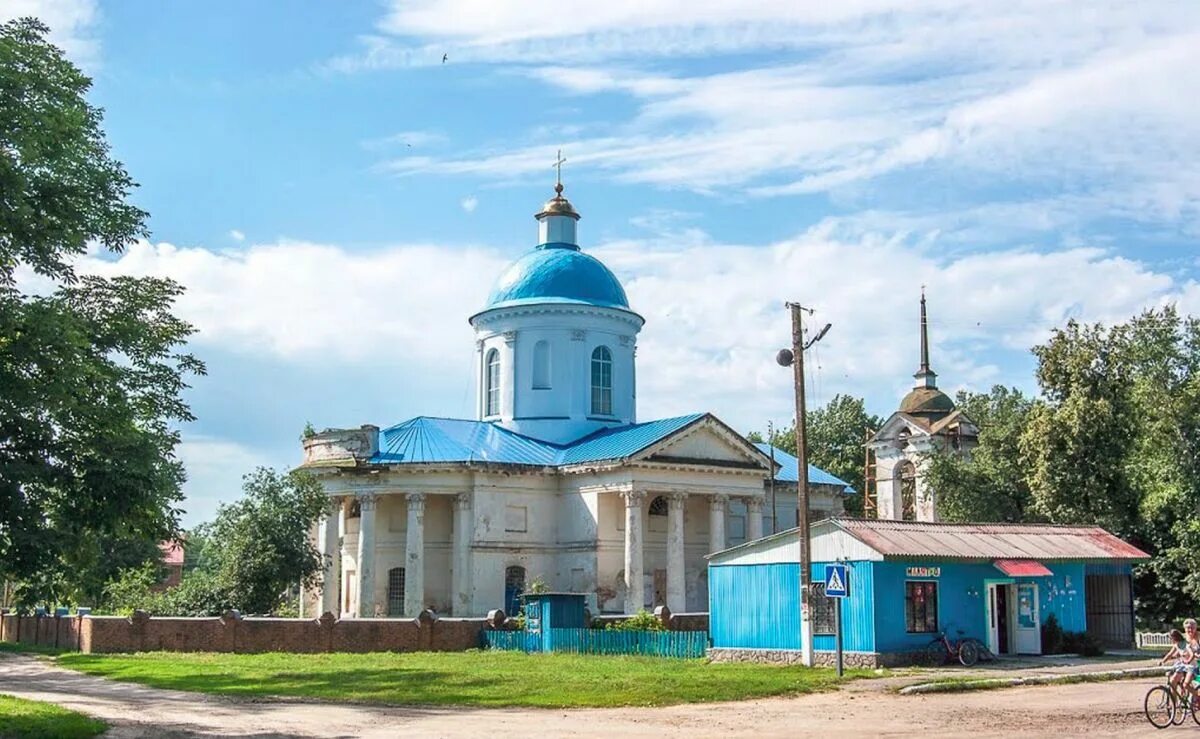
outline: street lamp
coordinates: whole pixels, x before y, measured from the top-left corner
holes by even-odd
[[[798,463],[798,525],[800,542],[801,620],[802,661],[805,666],[813,666],[813,639],[810,606],[811,576],[811,553],[809,523],[808,473],[806,441],[806,408],[803,352],[824,337],[832,325],[828,323],[811,339],[805,343],[803,333],[803,312],[814,312],[796,303],[789,302],[785,305],[790,309],[792,321],[792,349],[782,349],[777,353],[776,362],[783,367],[792,366],[794,371],[794,388],[796,415],[795,432]]]

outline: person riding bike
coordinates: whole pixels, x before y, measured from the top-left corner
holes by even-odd
[[[1173,629],[1168,633],[1172,643],[1172,647],[1160,661],[1160,665],[1166,664],[1170,660],[1174,660],[1173,668],[1170,677],[1170,683],[1173,691],[1177,694],[1182,694],[1181,686],[1193,684],[1197,659],[1197,652],[1193,650],[1189,642],[1178,629]]]

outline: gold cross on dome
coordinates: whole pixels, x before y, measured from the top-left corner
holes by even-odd
[[[557,158],[552,166],[555,166],[557,170],[556,188],[561,192],[562,183],[561,180],[561,167],[567,160],[563,158],[561,149],[559,149],[557,153]]]

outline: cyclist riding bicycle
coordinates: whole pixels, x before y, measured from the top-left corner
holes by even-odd
[[[1200,653],[1200,632],[1196,627],[1196,620],[1190,618],[1183,622],[1183,629],[1188,632],[1186,637],[1176,629],[1170,630],[1171,648],[1158,663],[1163,666],[1169,660],[1175,660],[1171,673],[1171,689],[1181,694],[1184,686],[1193,698],[1200,698],[1196,692],[1196,667]]]

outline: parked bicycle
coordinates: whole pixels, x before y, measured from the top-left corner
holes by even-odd
[[[1185,685],[1176,686],[1170,681],[1175,670],[1168,670],[1166,674],[1167,684],[1152,687],[1147,693],[1144,700],[1144,712],[1147,719],[1155,728],[1162,729],[1172,725],[1182,725],[1190,714],[1196,725],[1200,725],[1200,706]]]
[[[953,660],[960,662],[964,666],[973,666],[981,659],[991,659],[991,653],[981,641],[972,637],[963,637],[964,631],[958,630],[959,639],[951,640],[944,629],[925,649],[926,663],[933,665],[940,665]]]

